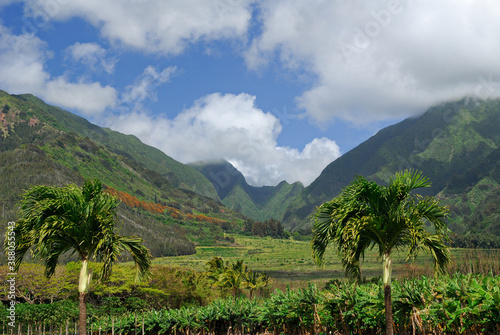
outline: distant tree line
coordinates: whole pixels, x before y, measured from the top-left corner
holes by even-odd
[[[500,237],[495,235],[487,234],[478,235],[474,234],[469,235],[454,235],[450,236],[450,243],[452,247],[459,248],[466,248],[489,249],[500,249]]]
[[[263,222],[259,221],[255,221],[251,219],[247,219],[245,222],[244,229],[246,235],[264,237],[268,236],[274,238],[282,239],[283,238],[287,238],[290,236],[288,232],[285,232],[284,227],[281,222],[273,218],[272,218]]]

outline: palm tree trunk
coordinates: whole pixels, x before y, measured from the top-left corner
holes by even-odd
[[[79,297],[79,335],[87,335],[86,332],[86,324],[87,314],[86,297],[86,293],[84,292],[80,292]]]
[[[394,335],[393,322],[391,294],[391,285],[385,285],[384,289],[385,311],[385,313],[386,335]]]
[[[383,274],[384,292],[385,314],[386,335],[394,335],[393,322],[392,304],[391,289],[392,262],[392,261],[389,253],[383,253]]]

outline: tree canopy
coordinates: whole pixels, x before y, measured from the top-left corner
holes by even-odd
[[[425,249],[430,252],[437,272],[444,272],[450,257],[445,241],[448,230],[445,221],[448,215],[448,208],[440,205],[438,200],[432,197],[424,197],[413,192],[417,188],[431,187],[429,179],[423,176],[421,172],[407,170],[393,175],[386,187],[359,176],[336,197],[316,208],[312,215],[314,224],[312,241],[311,241],[313,257],[320,266],[324,261],[325,250],[330,243],[336,245],[338,253],[346,273],[359,278],[361,273],[361,263],[367,250],[377,248],[383,264],[383,281],[386,288],[386,317],[390,317],[387,323],[392,323],[392,315],[387,315],[390,310],[390,290],[392,267],[391,253],[395,249],[408,248],[407,260],[414,259],[420,250]],[[427,229],[427,224],[432,225],[433,233]]]
[[[142,245],[142,239],[134,236],[122,236],[117,233],[115,225],[116,221],[116,211],[119,201],[116,197],[104,192],[100,180],[86,181],[81,188],[73,184],[64,187],[34,186],[23,194],[18,213],[18,220],[15,227],[16,247],[15,268],[19,269],[24,256],[28,250],[32,250],[34,254],[44,262],[46,276],[51,277],[55,272],[59,257],[66,252],[77,253],[81,261],[81,269],[79,282],[80,302],[80,335],[85,333],[86,306],[85,299],[92,276],[92,270],[87,269],[89,261],[98,261],[103,263],[98,276],[99,280],[105,280],[110,276],[113,264],[117,261],[120,254],[125,250],[129,252],[134,260],[136,271],[136,281],[142,280],[148,273],[151,263],[151,256],[148,249]]]

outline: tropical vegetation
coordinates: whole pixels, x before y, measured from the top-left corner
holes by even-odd
[[[215,257],[206,264],[206,272],[207,278],[211,281],[213,286],[221,289],[230,291],[235,298],[243,294],[243,289],[247,289],[251,298],[256,290],[265,288],[269,282],[269,277],[264,273],[258,273],[248,269],[243,260],[239,260],[231,264],[228,262],[224,262],[223,258],[219,257]]]
[[[145,334],[149,335],[166,334],[261,334],[265,333],[284,334],[381,334],[385,323],[383,297],[384,293],[380,282],[363,284],[333,281],[327,289],[320,289],[314,285],[298,290],[276,290],[268,298],[250,299],[244,296],[219,298],[204,306],[185,306],[175,309],[158,309],[129,298],[120,300],[104,299],[101,305],[89,306],[89,323],[86,329],[93,334]],[[394,331],[401,334],[497,334],[500,330],[500,276],[458,275],[439,278],[425,277],[393,281],[394,316]],[[77,303],[63,301],[51,304],[20,304],[16,310],[20,327],[25,335],[28,328],[42,330],[35,334],[43,334],[43,329],[48,333],[52,330],[65,334],[67,329],[72,335],[77,314]],[[5,315],[4,307],[0,312]]]
[[[432,256],[436,270],[444,272],[449,259],[449,251],[444,242],[447,232],[445,220],[448,213],[447,208],[439,205],[439,201],[431,197],[423,197],[412,192],[416,189],[431,186],[429,180],[421,172],[406,170],[391,177],[387,186],[381,186],[360,176],[344,189],[339,196],[317,208],[312,216],[314,223],[312,245],[313,256],[319,265],[323,263],[326,249],[330,243],[335,245],[346,273],[354,276],[359,280],[361,276],[361,263],[366,252],[371,249],[376,248],[382,261],[385,309],[386,334],[393,335],[393,320],[391,300],[392,250],[408,247],[407,260],[415,258],[420,249],[427,249]],[[429,233],[426,224],[433,225],[434,233]]]
[[[305,188],[299,183],[254,188],[227,162],[187,166],[140,142],[137,138],[96,126],[81,118],[45,103],[32,95],[10,95],[0,90],[0,234],[5,233],[6,223],[19,219],[18,203],[35,184],[41,190],[87,188],[85,179],[98,177],[103,182],[99,191],[106,198],[111,195],[116,197],[108,207],[114,218],[123,223],[119,232],[126,236],[138,235],[156,260],[148,279],[138,285],[133,275],[138,270],[130,251],[120,257],[131,262],[113,266],[114,275],[107,276],[107,261],[94,254],[97,263],[86,264],[78,250],[71,254],[63,245],[72,239],[57,240],[55,249],[33,246],[31,250],[48,260],[43,268],[32,263],[31,252],[26,252],[16,282],[17,287],[19,331],[34,334],[76,332],[81,304],[78,277],[83,268],[82,285],[87,302],[87,331],[98,333],[146,333],[150,334],[235,333],[381,333],[385,328],[387,311],[384,284],[390,282],[392,262],[396,278],[391,284],[394,331],[401,333],[498,333],[498,251],[453,250],[453,256],[461,259],[452,263],[450,272],[463,274],[439,278],[428,277],[428,259],[412,259],[419,249],[431,247],[431,257],[439,269],[447,262],[446,246],[469,248],[496,248],[500,246],[499,229],[500,169],[499,100],[482,101],[466,99],[433,107],[423,115],[384,129],[328,166],[313,184]],[[310,239],[313,232],[307,217],[316,206],[337,196],[356,174],[366,176],[355,180],[375,196],[350,209],[367,219],[358,221],[358,244],[346,243],[340,259],[317,252],[316,261],[324,260],[327,271],[318,270],[301,240]],[[412,193],[401,207],[380,204],[370,207],[387,188],[381,187],[393,173],[406,168],[419,168],[433,180],[433,186],[421,188],[422,194],[439,198],[434,204]],[[412,208],[410,215],[394,221],[404,229],[394,236],[402,245],[387,240],[390,232],[377,236],[367,227],[378,224],[374,217],[393,218]],[[440,204],[449,206],[451,235],[445,245],[439,237],[444,231],[441,221],[448,214]],[[46,226],[29,237],[35,242],[49,241],[55,234],[43,235]],[[88,293],[89,276],[84,268],[91,268],[107,281],[94,281]],[[358,285],[343,279],[342,260],[346,270],[358,277]],[[381,259],[387,265],[385,274],[378,280]],[[425,211],[435,216],[435,222],[426,214],[423,222],[415,219]],[[411,246],[407,255],[397,248],[407,243]],[[6,268],[0,266],[0,278],[5,278]],[[352,185],[346,186],[356,192],[363,190]],[[264,271],[271,277],[287,281],[269,280]],[[0,264],[6,264],[2,250]],[[7,302],[5,295],[0,295],[2,302]]]
[[[81,261],[81,267],[78,285],[79,289],[79,335],[86,335],[86,299],[92,276],[92,269],[89,269],[89,261],[97,260],[103,263],[98,277],[100,281],[110,277],[113,263],[117,262],[119,255],[125,250],[129,252],[135,264],[136,281],[140,281],[147,275],[151,262],[151,256],[148,250],[143,246],[141,238],[130,236],[121,236],[115,231],[116,217],[116,211],[119,201],[114,197],[104,192],[100,181],[95,180],[85,182],[82,188],[75,185],[69,185],[63,188],[42,186],[36,186],[29,189],[23,196],[14,230],[16,238],[15,249],[15,271],[18,271],[24,256],[30,249],[40,259],[44,262],[46,277],[54,276],[59,257],[66,252],[76,253]]]

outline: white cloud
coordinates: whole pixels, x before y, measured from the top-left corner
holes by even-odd
[[[147,143],[161,149],[170,156],[185,163],[201,160],[224,158],[234,164],[246,177],[248,182],[254,185],[274,185],[283,180],[290,182],[301,181],[306,185],[312,182],[328,163],[340,156],[340,151],[335,142],[325,138],[312,140],[302,151],[295,149],[278,146],[276,140],[282,129],[278,119],[270,113],[266,113],[255,107],[255,97],[244,93],[238,95],[228,94],[223,95],[216,93],[204,97],[195,102],[191,108],[185,110],[172,120],[160,117],[153,117],[141,112],[135,112],[107,119],[107,126],[122,132],[134,134]]]
[[[106,108],[114,106],[117,96],[115,89],[109,86],[103,86],[97,82],[70,82],[64,76],[53,77],[44,69],[44,64],[51,55],[47,50],[46,43],[31,34],[14,35],[4,27],[0,26],[0,87],[10,93],[30,93],[36,95],[50,103],[65,108],[76,109],[89,116],[94,116],[103,112]]]
[[[107,56],[106,50],[99,45],[95,43],[83,43],[77,42],[66,49],[66,51],[69,55],[75,62],[79,62],[86,66],[89,70],[93,72],[97,72],[104,71],[109,74],[113,72],[117,59]]]
[[[131,1],[113,0],[106,1],[96,0],[75,0],[69,1],[55,0],[49,1],[27,0],[28,12],[33,16],[44,16],[51,20],[63,20],[73,17],[80,17],[86,20],[99,29],[103,37],[126,46],[153,53],[170,54],[179,54],[189,45],[201,40],[213,40],[229,38],[245,38],[252,14],[249,0],[215,0],[211,1],[201,0],[180,1],[150,0]]]
[[[99,83],[72,83],[61,77],[57,77],[47,82],[44,90],[42,94],[47,101],[58,106],[78,110],[88,116],[100,116],[107,107],[113,107],[116,103],[117,98],[115,89],[109,86],[104,87]]]
[[[252,38],[244,56],[249,67],[255,70],[276,63],[274,57],[278,57],[282,67],[293,73],[307,73],[315,80],[312,86],[296,98],[297,105],[304,109],[312,120],[323,124],[337,118],[360,124],[381,120],[401,118],[424,110],[434,103],[467,95],[500,97],[500,45],[497,34],[500,29],[500,6],[496,0],[443,0],[438,3],[430,0],[376,0],[368,1],[352,0],[312,1],[294,0],[193,0],[187,1],[145,0],[125,1],[71,0],[26,0],[26,13],[28,24],[32,20],[31,32],[49,22],[79,17],[93,25],[112,46],[169,56],[180,54],[193,44],[224,39],[244,43],[248,37]],[[160,148],[173,157],[184,162],[222,157],[228,159],[244,173],[253,184],[275,183],[283,179],[290,181],[302,180],[306,185],[330,162],[340,154],[335,143],[327,139],[314,139],[301,150],[277,146],[277,140],[282,126],[274,116],[255,107],[255,97],[249,95],[213,94],[204,97],[173,119],[149,116],[141,106],[147,100],[155,100],[157,87],[170,80],[177,70],[173,67],[159,69],[147,67],[134,83],[126,87],[119,97],[120,103],[129,105],[133,112],[108,119],[109,125],[116,129],[135,134],[148,143]],[[83,80],[72,82],[66,77],[53,77],[45,68],[46,61],[51,57],[44,42],[30,34],[13,35],[0,25],[0,86],[13,93],[30,92],[61,106],[78,109],[84,113],[95,116],[119,100],[115,88]],[[77,43],[67,49],[73,59],[86,65],[92,70],[101,70],[111,73],[116,61],[99,45],[92,43]],[[0,0],[0,6],[10,2]]]
[[[337,118],[348,120],[358,124],[404,116],[421,111],[440,101],[458,98],[467,95],[500,96],[500,85],[487,85],[484,81],[500,83],[500,64],[497,59],[500,49],[496,32],[500,30],[500,6],[497,1],[444,0],[437,3],[431,0],[413,1],[390,0],[386,1],[324,1],[270,0],[261,2],[262,34],[253,40],[246,54],[247,64],[252,68],[264,67],[274,55],[278,55],[284,68],[293,69],[299,68],[309,70],[318,77],[314,86],[296,99],[299,106],[305,109],[310,117],[320,122]]]
[[[156,100],[156,88],[169,81],[177,70],[176,67],[168,67],[159,72],[152,66],[147,66],[143,72],[135,81],[134,83],[125,87],[125,91],[122,95],[121,99],[123,103],[132,104],[134,110],[142,110],[142,102],[146,100]]]

